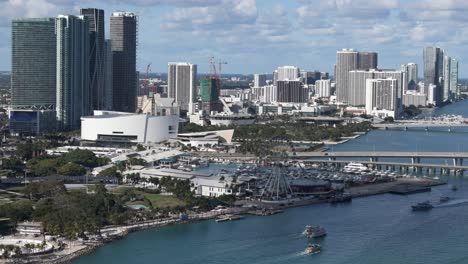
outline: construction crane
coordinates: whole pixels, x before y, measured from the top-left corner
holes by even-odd
[[[221,78],[222,69],[222,65],[224,64],[228,64],[227,62],[223,61],[220,59],[218,61],[218,66],[219,78]]]
[[[149,92],[148,87],[150,82],[149,77],[149,73],[151,69],[151,67],[150,69],[152,63],[149,63],[146,68],[146,72],[145,79],[143,83],[143,94],[141,95],[145,95],[148,96]],[[138,110],[142,112],[151,102],[152,104],[153,99],[148,98],[146,104],[141,106],[141,109]]]
[[[146,68],[146,72],[144,86],[145,93],[147,92],[147,88],[149,85],[149,73],[151,69],[151,64],[153,63],[149,63]]]
[[[220,59],[217,60],[218,68],[217,70],[214,56],[210,56],[210,70],[211,78],[215,79],[216,83],[217,91],[217,93],[219,100],[226,109],[227,112],[231,113],[229,106],[226,103],[221,97],[220,95],[221,85],[221,80],[222,66],[223,64],[227,64],[227,62],[223,61]]]

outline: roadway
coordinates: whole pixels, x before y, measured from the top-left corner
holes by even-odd
[[[414,163],[392,162],[381,161],[383,162],[376,161],[372,161],[340,160],[335,160],[331,161],[327,160],[314,160],[308,159],[306,160],[297,160],[298,162],[307,163],[325,163],[344,164],[348,164],[353,162],[357,162],[368,165],[372,165],[402,167],[411,167],[424,168],[435,169],[468,170],[468,166],[464,166],[456,165],[458,166],[443,164],[436,164]]]
[[[463,158],[461,159],[468,158],[468,152],[400,152],[390,151],[386,152],[380,151],[345,151],[337,152],[334,151],[330,152],[297,152],[295,156],[293,153],[289,153],[289,157],[302,157],[306,158],[308,157],[312,158],[316,157],[333,158],[458,158],[456,159]]]
[[[372,127],[377,128],[385,129],[386,128],[400,128],[404,129],[411,128],[419,128],[440,127],[468,127],[468,123],[448,122],[433,122],[423,121],[405,122],[401,122],[395,121],[394,123],[390,123],[372,124]]]

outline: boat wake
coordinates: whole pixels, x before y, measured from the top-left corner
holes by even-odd
[[[468,204],[468,199],[460,199],[451,201],[438,205],[434,206],[436,208],[440,208],[456,206],[466,204]]]

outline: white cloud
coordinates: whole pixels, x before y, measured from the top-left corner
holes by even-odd
[[[1,5],[0,12],[0,16],[4,19],[9,19],[17,17],[41,17],[46,16],[53,15],[57,13],[59,9],[57,5],[46,0],[9,0]]]

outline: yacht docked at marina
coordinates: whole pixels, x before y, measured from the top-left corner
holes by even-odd
[[[356,163],[352,162],[348,164],[343,168],[343,172],[348,173],[359,173],[368,172],[370,171],[368,167],[361,163]]]

